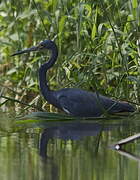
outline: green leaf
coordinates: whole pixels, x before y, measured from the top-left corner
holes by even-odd
[[[10,35],[10,38],[15,41],[18,41],[19,39],[18,33],[13,33],[15,34]]]
[[[96,24],[94,24],[92,30],[92,39],[94,39],[96,34]]]
[[[129,76],[127,77],[130,81],[135,82],[138,84],[140,84],[140,81],[137,77],[133,76]]]
[[[64,28],[66,17],[67,16],[62,16],[59,22],[59,33],[62,33]]]
[[[18,15],[17,19],[24,19],[28,18],[32,15],[34,15],[38,12],[35,10],[31,10],[33,11],[27,10],[22,13],[23,14]]]
[[[70,68],[64,67],[66,74],[66,75],[68,78],[69,80],[70,76],[71,73],[69,69]]]
[[[17,68],[14,68],[10,69],[8,72],[7,70],[7,75],[10,75],[18,71],[15,69]]]
[[[47,120],[55,121],[60,120],[58,121],[62,120],[60,121],[69,120],[76,119],[68,115],[57,113],[43,112],[34,112],[30,114],[28,115],[23,116],[25,117],[20,118],[20,120],[18,121],[16,122],[20,122],[18,123],[22,122],[21,120],[32,120],[34,119],[40,121],[40,120],[44,120],[49,121]]]
[[[132,5],[134,9],[138,7],[138,3],[137,0],[132,0]]]
[[[92,10],[91,6],[88,4],[86,4],[84,5],[88,12],[87,17],[90,17]]]
[[[94,39],[96,34],[96,28],[97,30],[96,25],[96,24],[98,12],[98,6],[96,9],[95,19],[94,24],[92,30],[91,38]]]

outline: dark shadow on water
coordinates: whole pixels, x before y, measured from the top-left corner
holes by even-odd
[[[97,152],[101,152],[101,150],[98,145],[103,143],[102,138],[104,136],[103,132],[112,132],[120,129],[120,127],[124,129],[129,129],[131,123],[132,126],[133,122],[132,120],[131,122],[127,119],[120,120],[118,119],[119,120],[105,121],[78,121],[55,123],[47,123],[46,126],[44,124],[44,128],[40,136],[40,140],[39,153],[43,163],[42,162],[43,168],[43,172],[47,173],[46,172],[47,167],[49,166],[51,171],[49,172],[53,178],[53,180],[58,179],[60,174],[60,169],[58,161],[59,161],[56,156],[50,155],[49,146],[49,141],[52,139],[60,139],[66,141],[71,140],[73,141],[84,140],[85,137],[90,137],[94,136],[96,138],[91,143],[93,143],[93,147],[92,144],[91,145],[92,150],[91,151],[91,156],[88,154],[94,162],[99,161],[101,155]],[[138,159],[139,158],[134,155],[126,152],[126,151],[122,151],[128,154],[126,155],[132,156],[136,159]],[[87,147],[89,144],[86,146],[88,150],[89,152],[91,147]],[[109,149],[107,144],[105,145],[106,149]],[[79,148],[80,148],[84,146],[79,146]],[[83,157],[87,156],[85,155],[85,153]],[[63,152],[61,155],[63,156]],[[104,151],[103,148],[102,151]],[[48,153],[47,151],[48,148]]]
[[[82,139],[83,137],[90,136],[97,136],[98,134],[98,139],[97,144],[96,151],[98,151],[98,146],[100,139],[100,134],[104,131],[108,131],[118,126],[116,125],[106,125],[103,123],[92,122],[88,123],[84,122],[85,123],[77,122],[70,122],[72,123],[63,124],[62,122],[61,126],[49,127],[43,130],[42,134],[41,132],[40,145],[39,149],[40,151],[40,156],[44,158],[48,157],[47,156],[47,145],[50,139],[55,138],[59,138],[66,141],[68,140],[72,140],[74,141]]]
[[[46,157],[41,156],[41,160],[42,164],[41,162],[41,167],[43,174],[44,178],[43,178],[44,180],[48,179],[57,180],[59,179],[59,174],[58,170],[59,172],[58,168],[59,169],[57,165],[54,160],[54,158],[52,158],[45,156]]]
[[[59,126],[51,127],[44,129],[42,133],[41,134],[39,151],[43,164],[42,162],[43,168],[43,172],[47,172],[46,171],[48,165],[51,166],[51,172],[48,173],[50,173],[53,180],[55,180],[59,179],[59,168],[55,162],[55,159],[52,157],[48,157],[47,154],[47,146],[50,139],[55,138],[59,138],[66,141],[68,140],[72,140],[74,141],[82,139],[83,137],[90,136],[95,136],[99,135],[98,137],[96,151],[98,151],[98,147],[100,139],[100,135],[102,131],[107,131],[113,128],[113,126],[111,127],[112,126],[105,127],[104,124],[94,123],[96,122],[90,123],[85,123],[76,122],[72,123],[64,124],[63,123]]]

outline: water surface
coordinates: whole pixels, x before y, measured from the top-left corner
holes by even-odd
[[[96,120],[81,121],[80,119],[76,121],[67,121],[69,122],[61,121],[56,123],[55,121],[49,122],[46,121],[42,123],[32,123],[16,125],[13,122],[14,120],[2,113],[0,123],[0,179],[5,180],[78,180],[112,180],[133,180],[140,179],[139,159],[140,155],[140,140],[137,140],[127,145],[123,146],[123,150],[127,151],[123,154],[109,148],[110,145],[122,139],[134,134],[139,133],[140,125],[140,116],[130,117],[125,117],[122,119]]]

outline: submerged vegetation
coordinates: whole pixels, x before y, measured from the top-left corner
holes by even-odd
[[[46,109],[49,111],[54,111],[51,105],[47,104],[41,96],[39,92],[37,76],[39,66],[47,60],[49,54],[42,55],[38,53],[26,54],[16,57],[9,57],[12,52],[32,46],[45,39],[50,39],[55,41],[59,49],[59,57],[57,62],[53,68],[48,73],[49,82],[52,89],[58,89],[64,87],[77,87],[92,91],[99,91],[101,94],[135,103],[139,106],[140,100],[140,37],[140,5],[137,0],[116,0],[102,1],[98,0],[94,1],[78,0],[54,0],[43,1],[39,0],[13,1],[7,0],[0,3],[0,30],[0,71],[1,75],[0,82],[0,106],[5,110],[10,106],[14,110],[22,112],[26,110],[35,109],[41,110]]]

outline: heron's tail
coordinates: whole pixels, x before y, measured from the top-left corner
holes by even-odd
[[[110,109],[109,111],[112,113],[126,112],[134,112],[136,109],[130,104],[126,102],[118,102],[114,103],[114,104]]]

